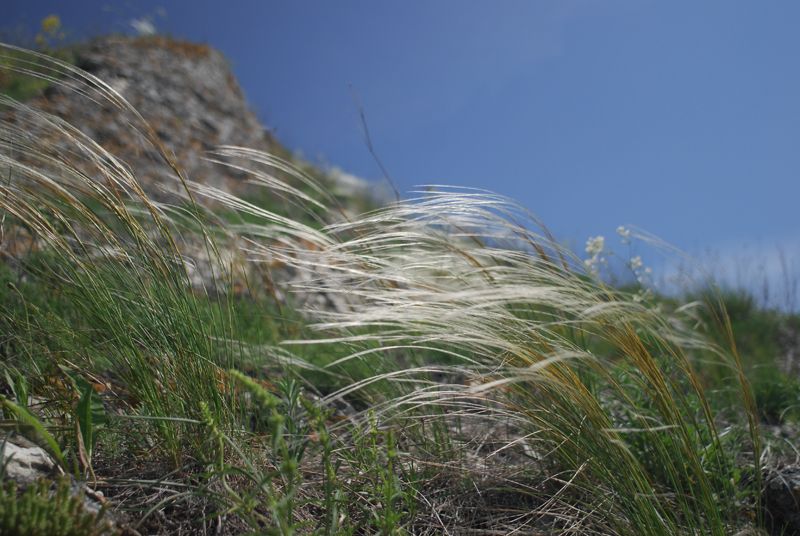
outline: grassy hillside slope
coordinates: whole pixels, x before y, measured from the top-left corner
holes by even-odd
[[[240,174],[251,189],[240,193],[219,182],[194,182],[145,118],[113,86],[63,61],[3,48],[4,67],[18,73],[24,64],[115,120],[157,164],[163,187],[157,194],[143,187],[133,158],[39,103],[0,96],[1,241],[2,405],[9,442],[29,441],[44,448],[58,466],[49,475],[102,491],[106,502],[100,519],[66,499],[55,506],[62,515],[95,526],[96,533],[225,534],[743,534],[782,528],[783,520],[763,511],[762,484],[771,467],[784,461],[779,434],[792,434],[798,391],[784,339],[797,330],[798,317],[755,309],[746,297],[709,294],[693,305],[607,285],[521,207],[502,197],[447,188],[373,210],[330,192],[332,185],[277,151],[216,148],[210,169]],[[79,534],[67,523],[51,524],[45,485],[24,492],[8,484],[0,493],[0,527],[21,534],[20,507],[47,533]]]

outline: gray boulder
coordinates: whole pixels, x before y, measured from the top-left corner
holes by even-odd
[[[56,466],[53,460],[45,450],[19,437],[7,439],[0,449],[0,463],[4,469],[3,473],[5,478],[11,479],[22,485],[28,485],[40,479],[52,476],[56,470]]]

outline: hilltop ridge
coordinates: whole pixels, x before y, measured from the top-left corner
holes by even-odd
[[[208,161],[208,153],[223,145],[236,146],[267,152],[291,161],[344,196],[368,197],[374,193],[369,183],[336,168],[325,170],[301,160],[281,144],[262,123],[247,101],[244,93],[224,55],[211,46],[160,36],[133,37],[111,35],[97,37],[70,50],[75,66],[100,80],[114,90],[138,112],[152,129],[188,180],[238,195],[247,195],[246,174],[230,166],[220,166]],[[137,178],[147,193],[155,198],[163,198],[164,191],[177,186],[176,182],[163,180],[165,174],[173,174],[157,155],[131,133],[130,121],[120,120],[120,111],[105,100],[63,82],[52,84],[29,102],[32,108],[54,115],[79,128],[84,134],[136,170]]]

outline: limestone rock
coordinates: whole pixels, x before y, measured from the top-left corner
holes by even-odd
[[[48,453],[43,449],[22,440],[7,439],[0,457],[0,462],[5,469],[5,477],[13,480],[20,484],[27,485],[41,478],[45,478],[52,475],[55,469],[55,463]]]
[[[227,61],[221,53],[205,45],[177,41],[159,36],[132,38],[120,36],[99,37],[75,50],[76,65],[107,84],[121,95],[149,124],[188,180],[236,193],[241,193],[245,175],[237,170],[213,164],[206,160],[207,152],[221,145],[236,145],[264,151],[274,150],[277,144],[249,107]],[[180,187],[172,169],[136,130],[142,130],[135,117],[123,118],[119,109],[89,86],[63,81],[50,87],[46,94],[31,103],[32,107],[53,114],[80,129],[83,133],[129,165],[148,194],[156,199],[164,197],[164,192]]]

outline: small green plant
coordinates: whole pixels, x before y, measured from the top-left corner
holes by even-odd
[[[800,381],[785,374],[773,366],[764,365],[754,370],[752,381],[755,396],[760,415],[763,421],[769,424],[780,424],[788,420],[796,419],[800,412]]]
[[[18,369],[14,367],[10,367],[6,365],[5,367],[4,373],[7,385],[11,391],[16,405],[22,408],[27,408],[30,400],[30,387],[28,381],[23,373]]]
[[[266,503],[267,510],[270,514],[268,524],[271,528],[269,533],[289,536],[296,533],[296,522],[294,518],[294,507],[300,479],[299,467],[305,448],[306,438],[300,435],[296,412],[299,408],[299,392],[291,382],[285,384],[284,394],[289,396],[284,402],[251,378],[236,370],[230,370],[229,374],[254,398],[255,405],[266,421],[266,433],[270,440],[270,451],[274,459],[275,470],[271,471],[256,471],[248,475],[257,487],[257,491]],[[280,411],[282,406],[289,412]]]
[[[96,396],[93,385],[82,378],[78,378],[76,382],[80,395],[76,405],[75,418],[77,431],[76,438],[78,455],[82,466],[92,474],[92,459],[98,437],[98,433],[107,422],[106,413],[101,401]]]
[[[395,471],[398,456],[392,430],[388,430],[385,435],[385,465],[376,465],[382,469],[378,472],[381,494],[381,509],[376,509],[373,513],[375,524],[383,536],[392,536],[405,533],[401,528],[402,512],[400,505],[405,497],[400,481]],[[378,450],[377,440],[378,436],[377,431],[373,435],[373,449]]]
[[[315,529],[316,534],[327,536],[333,536],[347,533],[346,526],[348,520],[345,513],[347,505],[346,496],[339,479],[336,474],[342,465],[334,459],[334,444],[326,423],[328,413],[306,399],[302,399],[303,404],[315,433],[321,452],[321,460],[323,472],[323,496],[322,507],[324,511],[324,515]]]
[[[104,536],[119,533],[105,517],[105,507],[95,513],[86,509],[82,492],[73,490],[69,479],[63,478],[54,483],[42,480],[21,490],[15,482],[7,481],[0,485],[0,534],[7,536]]]
[[[62,44],[67,37],[62,25],[61,18],[55,14],[51,14],[42,19],[40,26],[40,30],[35,39],[38,46],[45,51],[52,51],[57,47]]]
[[[351,447],[339,453],[348,469],[361,477],[352,480],[349,487],[350,497],[359,497],[360,501],[345,505],[351,512],[350,517],[360,520],[358,527],[369,526],[372,533],[388,536],[406,534],[406,527],[413,523],[416,512],[416,501],[413,488],[406,479],[401,477],[400,460],[395,434],[392,428],[380,429],[374,412],[370,411],[366,416],[364,423],[352,430]]]

